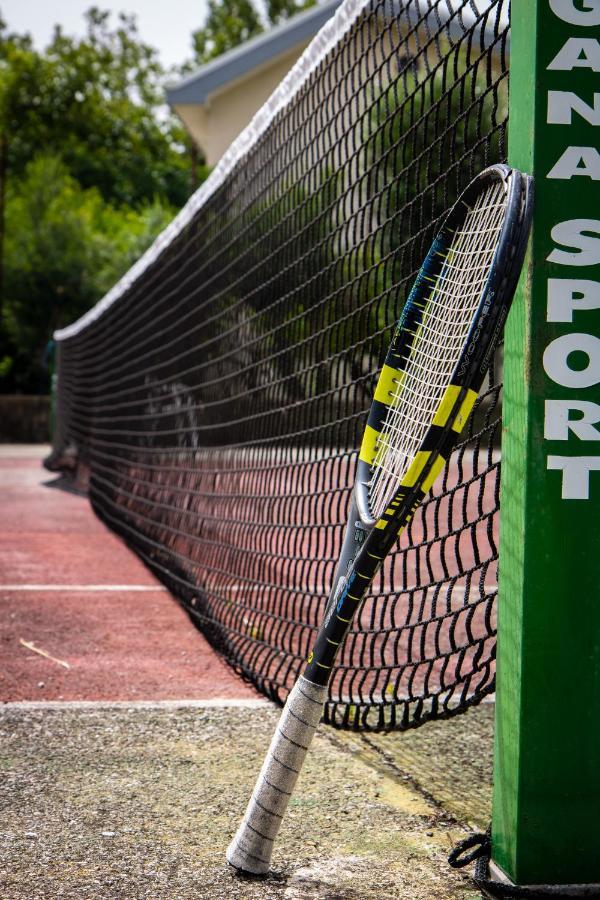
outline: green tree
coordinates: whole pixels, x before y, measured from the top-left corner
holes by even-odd
[[[192,35],[195,62],[203,64],[259,34],[264,30],[257,10],[249,0],[229,0],[229,2],[220,2],[220,0],[209,0],[207,15],[204,26]]]
[[[270,24],[275,25],[293,16],[297,13],[305,10],[315,5],[316,0],[300,0],[300,3],[295,0],[267,0],[266,4],[267,10],[267,17]]]
[[[94,7],[86,15],[87,29],[83,38],[68,37],[57,27],[47,48],[38,52],[28,37],[10,33],[0,20],[0,390],[38,390],[41,383],[40,362],[43,348],[54,327],[77,316],[94,303],[135,260],[188,197],[191,187],[190,145],[182,127],[164,106],[165,75],[155,50],[141,41],[133,18],[121,15],[116,23],[105,13]],[[198,167],[198,176],[207,171]]]
[[[250,0],[209,0],[207,15],[203,26],[192,35],[194,54],[194,64],[204,64],[263,32],[266,27],[279,24],[297,13],[314,5],[314,0],[267,0],[264,18],[259,14],[258,7]]]
[[[7,33],[4,26],[0,26],[0,132],[5,138],[7,146],[6,164],[10,175],[19,175],[39,151],[59,153],[73,175],[83,187],[96,187],[108,202],[133,206],[149,202],[156,196],[165,197],[172,205],[181,206],[189,195],[189,160],[183,128],[164,108],[164,82],[166,77],[155,50],[141,41],[133,18],[121,15],[117,27],[111,27],[109,14],[93,8],[86,14],[87,32],[83,38],[66,37],[58,27],[44,52],[34,51],[26,39]]]
[[[39,155],[26,166],[22,179],[9,186],[6,208],[7,225],[5,287],[6,304],[5,324],[10,350],[4,349],[0,366],[0,390],[38,391],[45,386],[42,365],[45,345],[53,330],[79,317],[108,290],[139,256],[158,232],[164,228],[173,215],[173,209],[155,202],[134,210],[119,210],[106,203],[96,188],[82,188],[61,159],[55,156]]]
[[[0,328],[2,319],[4,271],[5,212],[7,178],[12,154],[12,139],[15,129],[20,129],[23,118],[31,119],[36,109],[31,97],[38,96],[43,77],[38,56],[32,49],[31,43],[28,37],[13,36],[9,39],[0,41]],[[0,21],[0,36],[5,25]]]

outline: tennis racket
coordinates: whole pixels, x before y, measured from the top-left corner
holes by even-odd
[[[268,872],[275,839],[304,759],[323,711],[335,657],[379,567],[440,473],[471,412],[504,325],[522,264],[531,221],[532,179],[506,166],[494,165],[473,180],[450,211],[423,264],[399,320],[376,387],[360,451],[346,534],[324,618],[304,671],[287,700],[243,820],[227,851],[227,861],[237,869],[254,875]]]

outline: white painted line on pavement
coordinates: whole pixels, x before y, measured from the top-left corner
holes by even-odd
[[[106,710],[115,709],[138,710],[153,709],[172,710],[190,708],[194,709],[261,708],[274,708],[275,704],[266,699],[252,699],[220,698],[201,700],[189,699],[175,700],[105,701],[17,701],[0,703],[0,713],[4,710],[67,710]]]
[[[131,585],[127,584],[115,585],[93,584],[0,584],[0,591],[17,592],[32,591],[41,592],[57,591],[64,592],[151,592],[157,591],[166,593],[167,589],[164,585]]]

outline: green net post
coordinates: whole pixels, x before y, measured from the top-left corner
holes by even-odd
[[[535,176],[536,204],[530,249],[506,334],[496,743],[493,824],[493,868],[520,884],[600,884],[597,811],[600,806],[600,368],[600,124],[600,0],[512,0],[509,162]]]

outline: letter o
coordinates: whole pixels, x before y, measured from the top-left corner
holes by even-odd
[[[589,387],[600,382],[600,339],[592,335],[581,333],[572,333],[555,339],[547,347],[543,356],[543,366],[548,376],[556,383],[566,387],[577,388]],[[568,365],[568,355],[577,350],[588,355],[588,364],[585,369],[579,370],[571,369]]]

